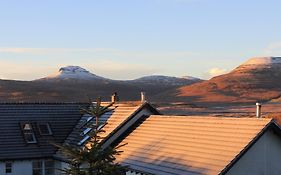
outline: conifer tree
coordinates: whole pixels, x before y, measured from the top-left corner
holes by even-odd
[[[105,113],[111,111],[110,107],[111,107],[113,103],[106,106],[101,106],[101,100],[99,97],[94,105],[91,101],[89,108],[85,109],[81,109],[82,114],[88,114],[94,117],[94,122],[91,122],[86,126],[92,128],[91,132],[88,134],[91,138],[85,146],[79,147],[69,145],[65,145],[59,146],[62,152],[67,158],[69,163],[69,167],[62,170],[64,174],[71,175],[121,175],[125,174],[126,167],[124,167],[117,163],[115,163],[115,156],[120,154],[122,151],[117,150],[124,145],[119,146],[114,148],[110,147],[104,148],[101,142],[103,138],[100,137],[100,133],[105,132],[102,128],[106,125],[99,122],[100,117]]]

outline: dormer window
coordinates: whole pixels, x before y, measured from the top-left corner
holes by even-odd
[[[22,130],[24,137],[25,141],[28,143],[37,143],[33,128],[32,127],[31,123],[23,123],[22,126]]]
[[[52,131],[50,126],[49,123],[38,123],[38,127],[39,129],[40,135],[52,135]]]

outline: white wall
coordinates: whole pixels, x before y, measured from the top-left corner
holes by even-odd
[[[6,174],[5,171],[6,170],[5,166],[5,162],[1,162],[0,165],[0,175],[32,175],[32,162],[30,161],[11,161],[12,163],[12,173],[10,173]]]
[[[230,170],[227,174],[228,175],[238,175],[236,174],[243,175],[280,175],[281,173],[281,138],[278,136],[272,131],[267,131],[251,148]]]
[[[5,167],[5,162],[0,162],[0,175],[32,175],[32,164],[33,160],[24,160],[20,161],[8,161],[12,163],[12,173],[5,173],[6,168]],[[62,169],[64,164],[65,163],[58,162],[60,161],[55,161],[55,169]],[[55,174],[53,175],[60,175],[62,174],[61,171],[57,170],[55,170]]]

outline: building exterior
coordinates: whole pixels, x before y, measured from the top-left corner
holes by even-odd
[[[57,148],[54,144],[63,144],[65,143],[80,146],[85,145],[90,138],[88,136],[89,128],[84,124],[93,120],[93,116],[81,115],[80,108],[87,108],[89,104],[79,103],[2,103],[0,106],[0,137],[1,141],[0,148],[0,175],[58,175],[62,173],[57,169],[62,169],[68,165],[62,161]],[[115,141],[122,132],[126,132],[134,122],[141,120],[144,116],[154,114],[159,114],[157,110],[152,107],[149,103],[143,102],[129,102],[125,103],[117,102],[112,105],[112,111],[101,116],[101,122],[108,124],[104,126],[105,136],[104,144],[108,145]]]
[[[153,115],[140,122],[138,127],[131,131],[131,133],[122,140],[119,144],[128,143],[122,149],[124,153],[117,157],[117,161],[124,165],[128,165],[130,169],[126,175],[132,175],[141,174],[145,175],[149,174],[164,175],[191,175],[198,174],[211,175],[215,174],[242,175],[262,174],[267,175],[276,175],[281,174],[281,145],[280,128],[272,119],[258,118],[226,118],[194,116],[169,116]]]

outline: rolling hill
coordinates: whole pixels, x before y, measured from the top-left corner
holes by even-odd
[[[232,71],[226,74],[215,77],[209,80],[178,88],[156,95],[155,100],[157,101],[161,101],[165,98],[167,101],[174,102],[182,102],[204,104],[222,104],[249,103],[253,103],[257,101],[268,101],[272,99],[279,98],[281,94],[281,57],[257,57],[249,60],[236,68]]]

